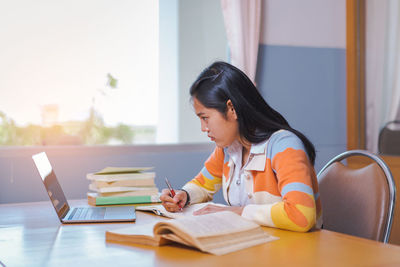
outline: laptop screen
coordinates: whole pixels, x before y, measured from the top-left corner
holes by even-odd
[[[66,198],[59,183],[50,163],[45,152],[41,152],[41,153],[33,155],[32,157],[42,180],[45,186],[47,192],[53,205],[56,210],[57,214],[60,219],[69,211],[69,206],[67,202]]]

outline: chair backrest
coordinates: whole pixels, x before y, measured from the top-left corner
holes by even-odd
[[[386,123],[384,127],[380,130],[378,142],[378,149],[380,154],[393,155],[400,155],[400,121],[391,121],[387,123]]]
[[[352,150],[343,153],[335,157],[324,166],[318,174],[319,189],[322,205],[323,228],[334,231],[384,242],[388,242],[392,224],[396,190],[394,180],[389,168],[381,158],[367,151],[361,150]],[[352,169],[339,162],[354,156],[359,156],[366,157],[373,161],[371,165],[358,169]]]

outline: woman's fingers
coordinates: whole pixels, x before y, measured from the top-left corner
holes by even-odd
[[[163,189],[160,196],[160,200],[163,202],[172,202],[173,200],[168,189]]]
[[[231,211],[236,213],[239,215],[241,215],[243,211],[243,207],[237,206],[225,206],[227,207],[222,206],[218,206],[210,204],[208,204],[208,205],[199,210],[196,211],[192,214],[195,215],[203,215],[205,214],[218,212],[225,211]]]
[[[217,206],[215,205],[209,204],[204,207],[194,212],[193,215],[202,215],[210,213],[212,213],[224,210],[224,207]]]
[[[181,210],[184,206],[186,202],[186,195],[185,191],[177,190],[175,195],[172,199],[172,197],[169,190],[167,189],[163,189],[161,193],[160,200],[162,201],[162,205],[164,206],[167,211],[174,212]]]

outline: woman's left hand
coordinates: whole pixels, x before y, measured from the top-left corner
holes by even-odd
[[[241,215],[243,210],[243,207],[237,206],[229,206],[223,207],[225,206],[220,206],[209,204],[208,205],[194,212],[193,215],[203,215],[205,214],[218,212],[225,211],[231,211],[236,213],[239,215]]]

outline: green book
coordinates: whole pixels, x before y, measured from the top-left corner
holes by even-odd
[[[158,194],[156,195],[128,196],[100,196],[99,197],[97,193],[88,192],[87,195],[88,200],[88,204],[93,206],[106,205],[112,205],[133,204],[157,203],[161,202]]]

